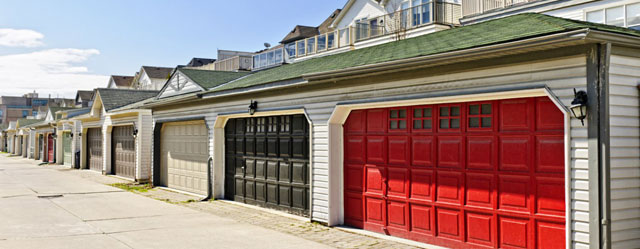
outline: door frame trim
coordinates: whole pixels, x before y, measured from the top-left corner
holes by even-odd
[[[469,102],[534,97],[548,97],[564,115],[565,167],[565,239],[566,247],[570,249],[571,233],[572,229],[571,224],[572,219],[571,212],[571,135],[570,128],[571,114],[567,108],[547,86],[520,90],[495,90],[491,92],[487,92],[453,95],[449,94],[440,96],[410,99],[401,99],[397,98],[375,102],[356,102],[348,104],[338,104],[331,115],[328,122],[329,128],[329,196],[328,225],[333,226],[344,224],[345,219],[344,202],[344,134],[343,126],[352,110],[431,104],[454,103]]]

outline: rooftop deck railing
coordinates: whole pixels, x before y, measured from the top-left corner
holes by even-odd
[[[372,18],[348,27],[321,34],[316,36],[285,44],[282,48],[270,50],[254,56],[253,64],[254,69],[266,68],[278,65],[292,59],[305,57],[330,51],[340,48],[351,46],[358,42],[384,36],[391,35],[397,39],[403,39],[407,32],[414,29],[435,23],[449,25],[459,25],[459,19],[462,15],[462,8],[460,4],[433,1],[421,5]]]
[[[504,8],[519,4],[537,1],[539,0],[462,0],[462,15],[467,16],[479,14],[487,12],[492,10]]]

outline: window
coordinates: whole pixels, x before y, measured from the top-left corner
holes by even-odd
[[[35,106],[46,106],[48,104],[48,100],[46,99],[33,99],[32,101],[32,105]]]
[[[283,49],[278,49],[274,51],[275,61],[276,64],[281,64],[283,61]]]
[[[0,117],[4,116],[3,115],[3,110],[0,110]],[[1,123],[1,122],[0,121],[0,123]]]
[[[311,38],[307,39],[307,52],[308,54],[315,53],[315,47],[316,41],[315,37],[313,38]]]
[[[272,51],[267,53],[267,66],[275,64],[275,56],[274,51]]]
[[[296,56],[296,44],[294,43],[290,43],[285,45],[285,50],[287,54],[286,55],[290,58],[295,58]]]
[[[413,129],[416,130],[428,130],[432,129],[432,108],[428,107],[430,108],[414,108],[413,111]]]
[[[460,127],[460,122],[461,110],[460,112],[461,107],[459,106],[441,106],[439,109],[439,128],[442,129],[459,129]]]
[[[306,46],[305,44],[305,40],[302,40],[297,42],[297,57],[302,56],[306,54],[305,50]]]
[[[616,6],[604,9],[595,10],[586,12],[585,17],[586,21],[590,22],[599,23],[624,27],[640,30],[640,3],[634,3],[620,6]]]
[[[389,128],[391,130],[401,130],[406,129],[406,110],[404,109],[400,109],[398,110],[390,110],[389,115],[389,123],[390,121]]]
[[[317,43],[318,41],[317,49],[318,51],[322,51],[326,49],[326,38],[327,38],[326,34],[324,34],[317,37]]]
[[[470,129],[479,128],[491,128],[492,124],[492,105],[489,103],[484,103],[480,104],[470,104],[468,108],[468,125]]]
[[[23,110],[22,113],[22,117],[24,118],[28,116],[29,116],[29,111],[27,110]]]
[[[37,116],[38,112],[37,111],[33,111],[32,114],[33,116]],[[1,111],[0,114],[1,116]]]
[[[260,55],[260,67],[266,67],[267,65],[267,54],[265,53],[261,54]]]
[[[333,33],[329,33],[327,36],[327,48],[330,49],[334,48],[335,40],[335,34]]]
[[[626,6],[626,18],[627,26],[633,29],[635,29],[640,30],[640,3],[635,3],[637,4],[631,4]]]
[[[605,14],[605,23],[611,25],[620,26],[624,26],[624,21],[625,23],[624,16],[624,10],[622,6],[619,7],[611,8],[606,9]]]

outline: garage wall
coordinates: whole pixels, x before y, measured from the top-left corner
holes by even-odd
[[[640,57],[623,56],[619,54],[626,54],[633,55],[633,53],[628,53],[623,49],[614,49],[610,64],[610,126],[611,188],[611,211],[612,247],[617,248],[633,248],[640,245],[640,108],[640,96],[637,88],[640,83]]]
[[[152,174],[152,155],[151,151],[153,146],[153,119],[151,113],[147,114],[143,114],[139,115],[137,123],[138,135],[136,142],[136,152],[137,156],[136,177],[139,181],[150,181]]]
[[[533,63],[522,63],[509,66],[489,67],[481,70],[461,72],[416,79],[361,85],[299,93],[288,93],[285,98],[281,96],[270,96],[257,98],[259,105],[258,111],[279,108],[299,108],[303,105],[312,123],[312,220],[336,224],[342,199],[342,179],[338,177],[329,178],[329,175],[343,169],[330,169],[330,162],[329,142],[342,144],[342,141],[330,141],[328,121],[337,103],[356,100],[383,100],[387,97],[397,97],[402,98],[427,94],[436,92],[440,94],[458,94],[466,88],[483,88],[483,90],[503,90],[518,87],[547,85],[565,106],[569,106],[573,98],[573,88],[586,89],[586,58],[582,56],[571,56],[558,59],[537,61]],[[588,150],[586,126],[582,126],[579,120],[572,119],[571,124],[571,173],[571,191],[570,202],[572,213],[567,218],[572,220],[572,226],[567,228],[573,232],[569,238],[576,248],[588,248],[589,237]],[[154,110],[154,120],[166,118],[175,118],[206,115],[208,126],[212,127],[217,113],[245,112],[250,99],[239,99],[222,103],[168,110]],[[214,152],[213,131],[210,128],[210,154]]]

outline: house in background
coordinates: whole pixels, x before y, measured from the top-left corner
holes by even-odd
[[[90,106],[92,102],[93,96],[93,92],[95,91],[83,90],[78,90],[75,99],[75,107],[78,108],[85,108]]]
[[[112,75],[109,80],[108,85],[107,83],[107,88],[124,89],[134,89],[135,87],[133,84],[134,77],[132,76],[124,76]]]
[[[61,98],[40,98],[37,93],[33,92],[24,95],[20,97],[14,96],[0,96],[0,124],[7,124],[11,121],[15,121],[21,118],[34,117],[38,116],[40,110],[44,110],[50,106],[54,106],[69,107],[74,106],[74,100]]]
[[[174,70],[174,68],[144,66],[143,66],[142,66],[139,72],[138,71],[133,79],[132,89],[142,90],[157,91],[161,89],[169,78]]]
[[[254,53],[250,52],[235,51],[227,50],[217,50],[217,61],[213,63],[212,67],[206,67],[204,68],[210,70],[223,71],[251,71],[253,66],[252,62],[252,58]]]

